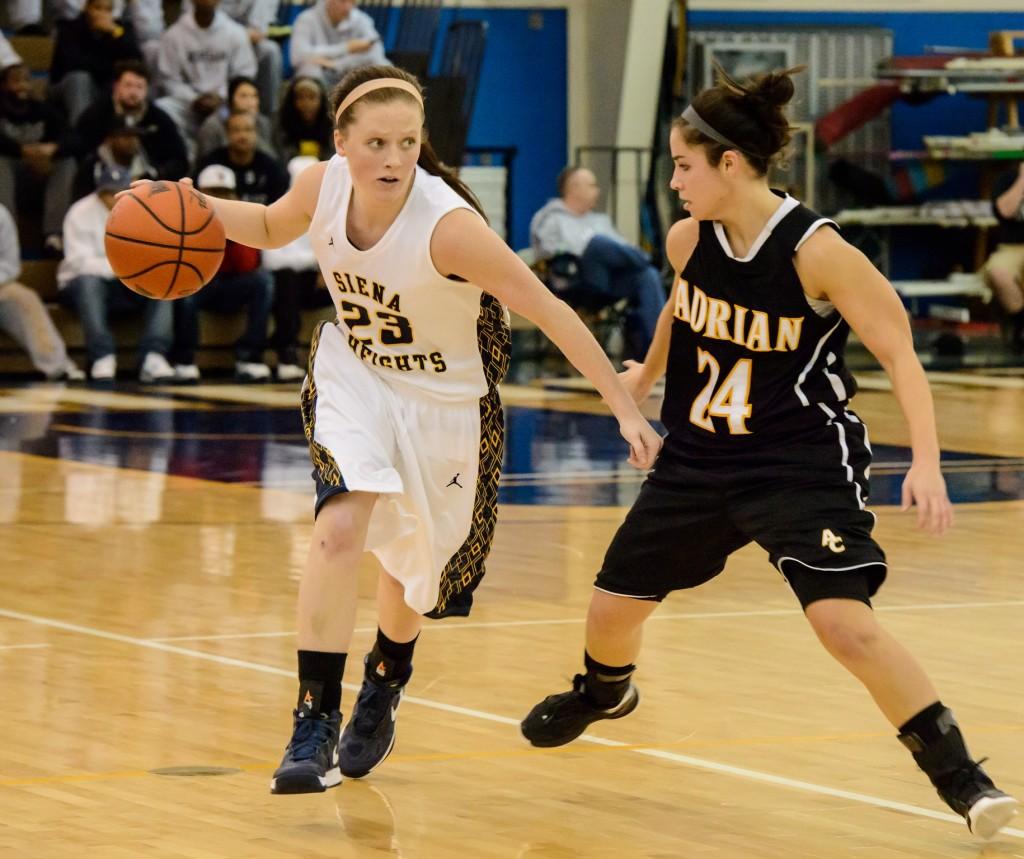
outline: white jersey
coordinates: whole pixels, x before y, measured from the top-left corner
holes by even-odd
[[[353,187],[346,158],[334,155],[327,164],[309,234],[322,273],[338,312],[340,330],[354,354],[393,388],[410,390],[444,402],[476,401],[496,386],[507,367],[508,311],[497,300],[474,285],[444,277],[435,269],[430,252],[431,237],[441,217],[458,208],[473,209],[441,179],[417,166],[410,194],[397,218],[373,248],[359,251],[347,239],[346,221]]]

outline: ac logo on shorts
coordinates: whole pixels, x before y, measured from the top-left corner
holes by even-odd
[[[833,553],[840,553],[844,552],[846,547],[843,543],[843,539],[837,535],[830,529],[823,529],[822,534],[822,539],[821,546],[827,546]]]

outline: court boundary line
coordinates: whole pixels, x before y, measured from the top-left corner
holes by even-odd
[[[651,614],[648,621],[719,619],[723,618],[803,615],[801,608],[756,610]],[[587,619],[583,616],[569,618],[563,618],[436,624],[430,626],[431,631],[450,631],[470,629],[577,624],[583,624]],[[938,603],[885,606],[873,606],[875,612],[887,612],[1016,607],[1024,606],[1024,600],[966,603]],[[159,642],[231,640],[285,637],[295,635],[296,630],[282,631],[180,636],[156,637],[144,640]],[[372,633],[376,631],[376,626],[354,628],[354,633]]]
[[[721,774],[824,796],[848,800],[883,809],[897,811],[916,816],[964,825],[964,820],[956,815],[809,782],[658,749],[638,748],[629,744],[583,733],[579,739],[592,744],[619,748],[634,753]],[[134,637],[58,620],[0,608],[0,616],[120,643],[199,659],[216,663],[294,679],[294,671],[158,642]],[[412,696],[404,696],[404,700],[413,704],[495,723],[518,726],[519,720],[483,711]],[[1024,830],[1006,827],[998,834],[1024,839]],[[358,685],[343,683],[345,690],[358,691]]]

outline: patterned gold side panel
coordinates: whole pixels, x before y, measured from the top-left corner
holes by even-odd
[[[491,295],[483,292],[478,320],[478,345],[489,392],[480,401],[481,432],[480,439],[480,454],[472,523],[467,539],[451,559],[442,573],[437,604],[428,616],[438,617],[450,613],[466,614],[469,610],[455,612],[449,604],[456,595],[471,593],[484,576],[486,558],[491,548],[497,517],[497,495],[504,444],[504,415],[496,387],[506,375],[510,363],[511,335],[504,306]]]
[[[484,292],[481,298],[481,307],[477,325],[478,329],[478,344],[485,377],[489,389],[495,388],[504,378],[509,368],[511,352],[511,332],[503,305],[496,298]]]
[[[320,339],[324,326],[332,323],[324,321],[319,324],[313,334],[308,361],[307,373],[301,393],[300,403],[304,432],[308,442],[312,462],[322,482],[329,486],[344,486],[339,467],[328,449],[314,440],[314,433],[317,391],[313,370]]]
[[[497,495],[504,444],[504,416],[497,390],[493,390],[480,400],[481,429],[480,440],[480,456],[472,520],[467,540],[452,557],[442,572],[437,604],[428,616],[439,617],[451,612],[449,604],[455,596],[472,592],[484,576],[486,559],[491,549],[497,518]]]

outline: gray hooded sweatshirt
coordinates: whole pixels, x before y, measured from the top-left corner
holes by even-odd
[[[539,259],[547,259],[562,253],[569,253],[581,257],[589,241],[596,235],[606,236],[627,245],[627,240],[618,232],[607,214],[593,211],[580,215],[570,210],[561,198],[551,198],[531,219],[530,230],[531,246]]]

